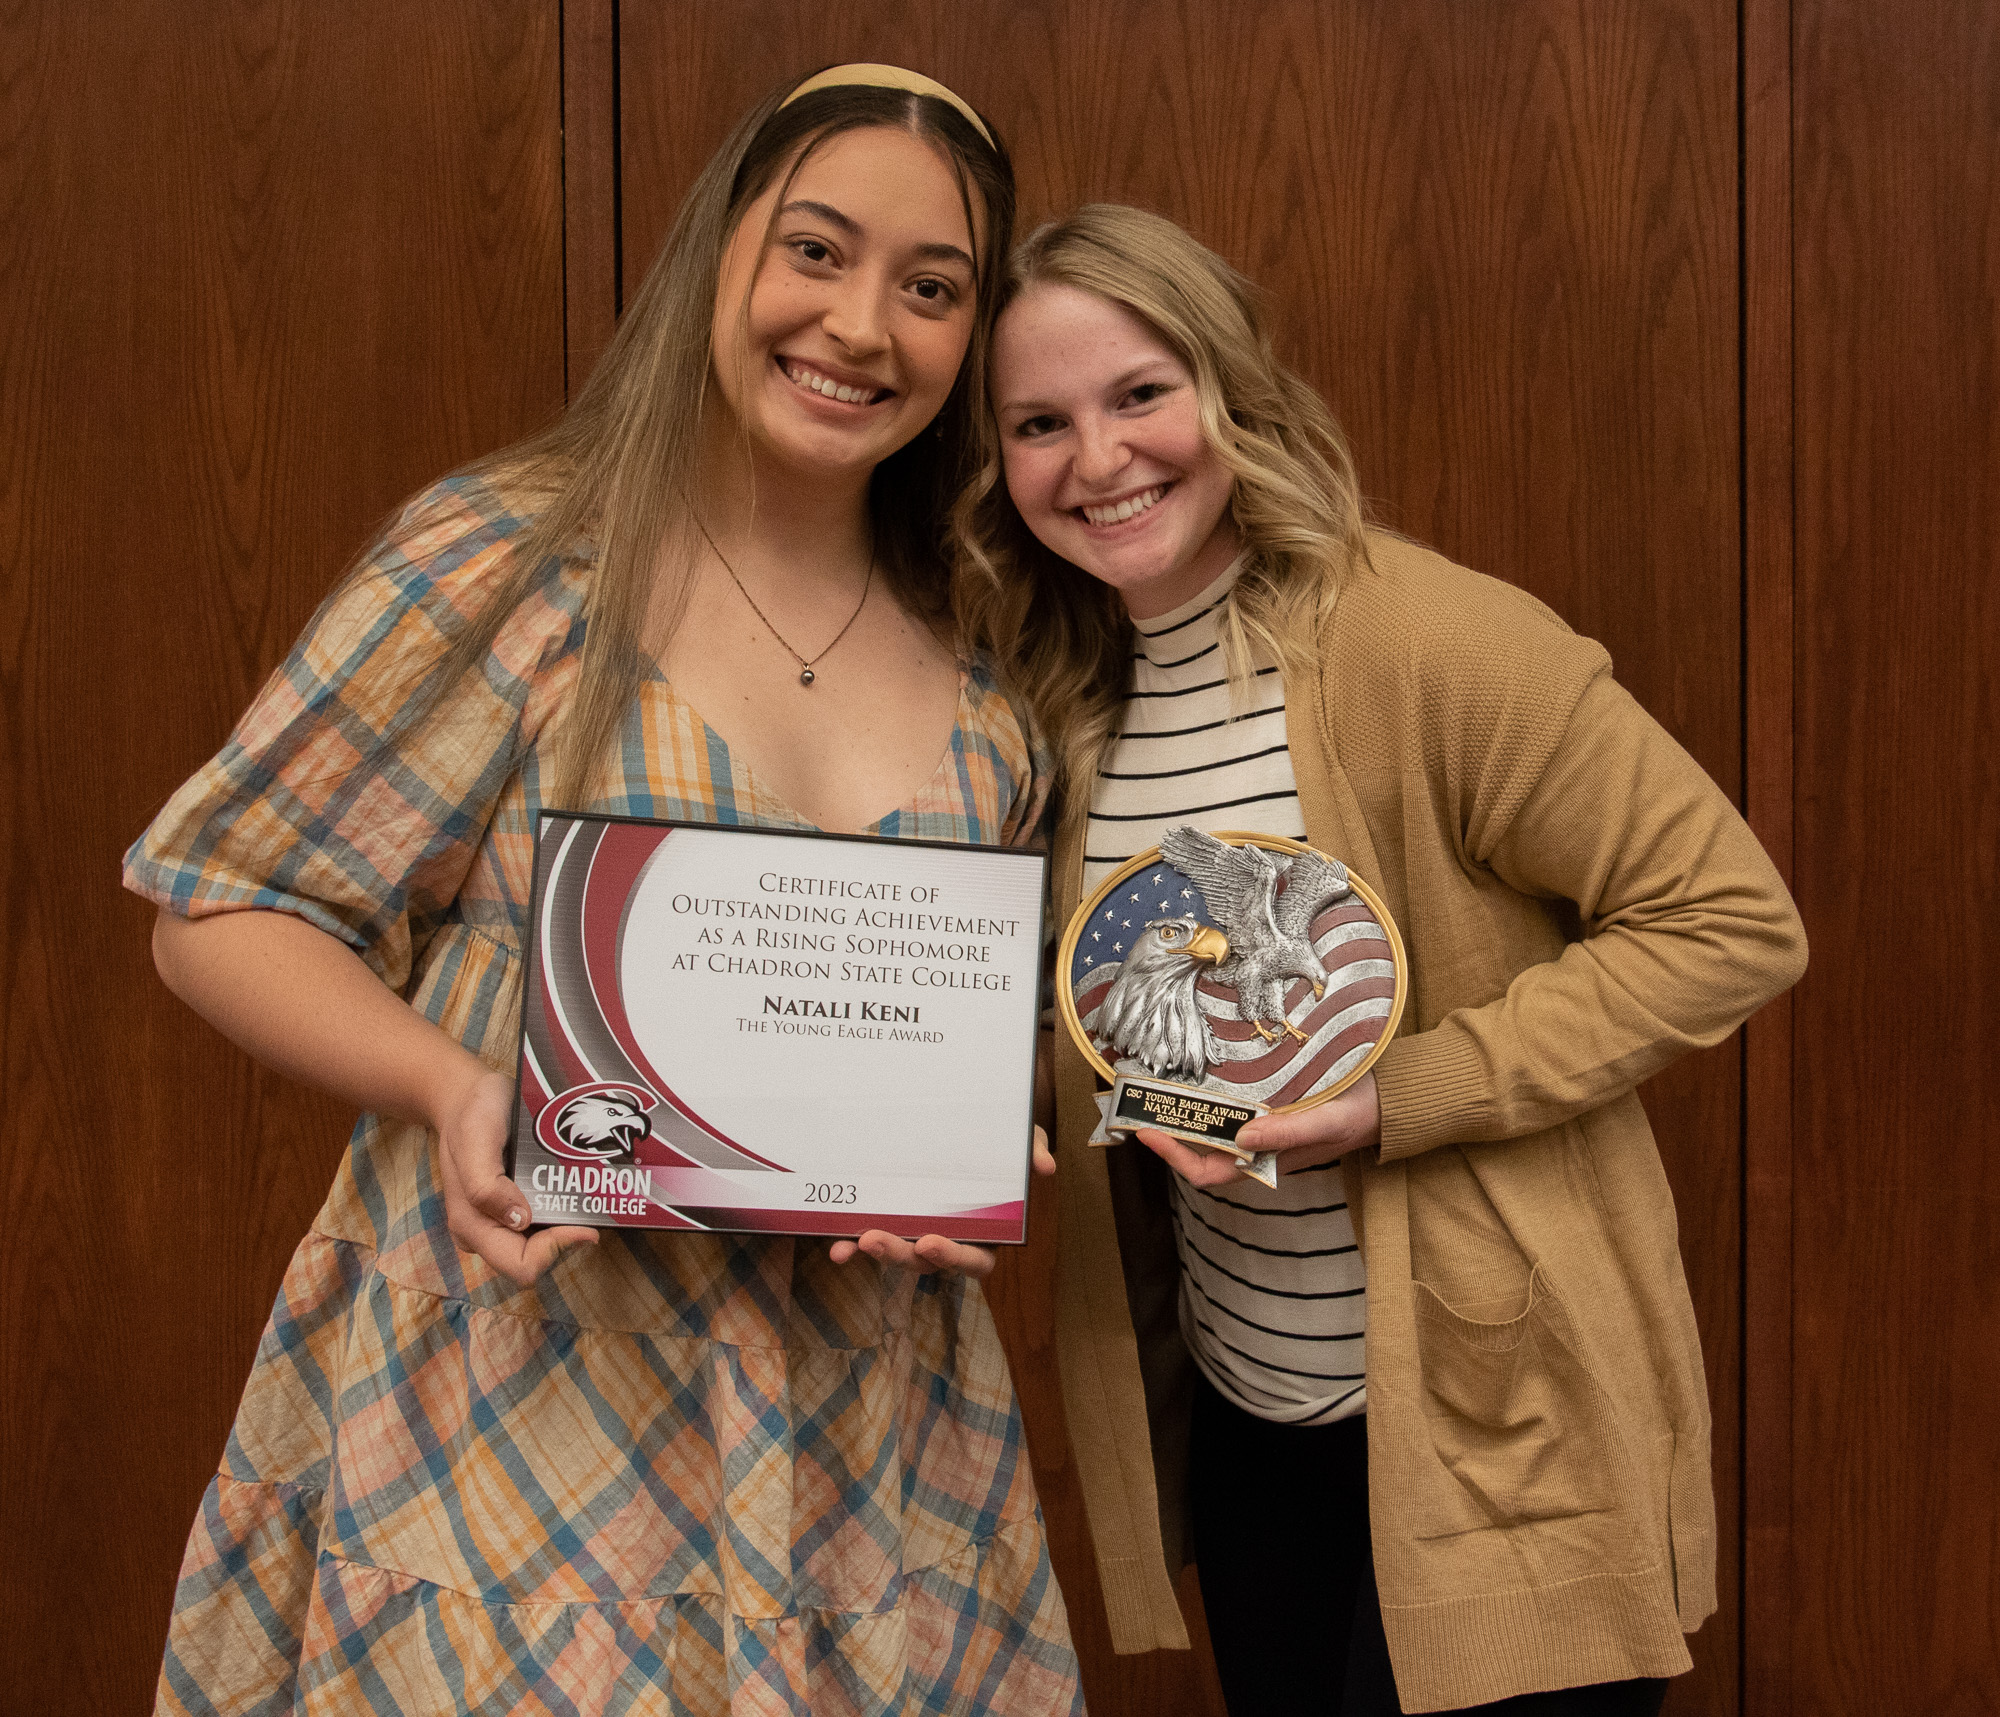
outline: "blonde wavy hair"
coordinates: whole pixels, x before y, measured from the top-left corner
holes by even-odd
[[[1277,358],[1260,294],[1250,281],[1174,223],[1135,207],[1092,203],[1036,229],[1010,258],[1001,309],[1035,286],[1064,285],[1093,294],[1143,319],[1192,371],[1203,436],[1234,478],[1231,506],[1247,561],[1225,604],[1221,629],[1232,700],[1243,706],[1258,661],[1276,663],[1290,679],[1312,667],[1312,638],[1348,575],[1368,565],[1365,515],[1346,439],[1319,393]],[[954,503],[953,605],[962,639],[987,651],[1057,751],[1058,785],[1084,793],[1115,730],[1129,684],[1133,628],[1116,591],[1049,550],[1028,529],[1006,492],[998,426],[990,417],[980,427],[979,466]]]

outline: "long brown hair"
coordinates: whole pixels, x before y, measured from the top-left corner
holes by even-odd
[[[551,804],[583,805],[649,669],[643,637],[661,561],[680,582],[663,607],[673,625],[683,610],[695,539],[690,512],[711,363],[711,333],[722,254],[743,212],[784,173],[786,185],[811,153],[840,133],[872,127],[900,128],[937,148],[956,173],[975,250],[976,319],[966,361],[934,425],[875,468],[868,492],[880,574],[901,604],[935,624],[950,624],[949,585],[941,578],[950,501],[974,468],[978,427],[987,421],[986,358],[1012,229],[1015,195],[1011,165],[996,131],[991,144],[951,103],[907,90],[839,84],[788,101],[790,80],[751,109],[712,157],[681,205],[671,232],[586,386],[555,425],[468,467],[472,474],[503,481],[537,508],[504,577],[422,678],[384,742],[391,743],[429,720],[454,686],[483,663],[508,618],[546,576],[551,556],[587,566],[586,632],[577,684],[561,716]],[[984,243],[972,214],[975,193],[985,213]]]
[[[1000,308],[1036,284],[1061,284],[1089,292],[1142,318],[1187,366],[1194,378],[1201,427],[1207,442],[1234,477],[1231,506],[1247,561],[1224,606],[1222,633],[1231,693],[1241,699],[1258,659],[1275,662],[1290,676],[1308,667],[1313,631],[1352,568],[1367,565],[1366,523],[1352,461],[1340,428],[1317,391],[1278,360],[1259,293],[1245,277],[1174,223],[1134,207],[1094,203],[1038,228],[1011,257]],[[989,651],[1057,748],[1060,783],[1084,793],[1115,728],[1129,682],[1133,629],[1116,591],[1047,549],[1024,524],[1005,488],[997,426],[990,417],[980,427],[979,463],[954,506],[954,602],[961,638]]]

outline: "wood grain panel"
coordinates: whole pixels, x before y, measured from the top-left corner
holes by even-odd
[[[1469,563],[1523,584],[1610,646],[1624,680],[1732,794],[1742,788],[1736,8],[1719,0],[1530,0],[1506,7],[1193,0],[743,0],[724,9],[685,0],[621,0],[624,284],[635,288],[688,183],[738,112],[773,81],[847,59],[890,59],[938,74],[996,119],[1014,153],[1028,220],[1092,196],[1139,202],[1180,219],[1266,285],[1281,308],[1287,351],[1336,404],[1386,519]],[[1646,1091],[1678,1202],[1717,1416],[1717,1478],[1724,1545],[1739,1532],[1741,1053],[1731,1046],[1674,1069]],[[1094,1711],[1163,1713],[1212,1708],[1213,1691],[1165,1653],[1153,1662],[1103,1658],[1100,1605],[1082,1534],[1045,1333],[1049,1244],[1042,1227],[996,1288]],[[1723,1611],[1693,1641],[1698,1669],[1672,1695],[1674,1709],[1719,1714],[1737,1710],[1737,1568],[1733,1548],[1722,1557]]]
[[[1854,0],[1795,0],[1793,13],[1797,493],[1796,890],[1815,948],[1795,1009],[1792,1682],[1795,1709],[1824,1717],[1885,1711],[1970,1713],[2000,1710],[2000,1378],[1993,1335],[2000,1319],[2000,1086],[1991,1073],[2000,1014],[2000,938],[1993,906],[2000,850],[2000,702],[2000,140],[2000,12],[1990,5],[1926,0],[1887,10]]]
[[[1793,880],[1794,567],[1793,550],[1792,70],[1790,0],[1745,0],[1742,43],[1745,695],[1745,812],[1786,883]],[[1787,995],[1763,1011],[1745,1030],[1743,1518],[1743,1704],[1758,1717],[1791,1717],[1792,1457],[1793,998]]]
[[[565,370],[568,398],[575,399],[615,332],[620,302],[618,274],[620,230],[618,202],[617,0],[561,0],[563,105],[562,180],[564,251]]]
[[[0,631],[0,891],[9,904],[0,968],[6,1018],[0,1218],[0,1509],[10,1551],[0,1569],[7,1709],[82,1716],[148,1707],[183,1542],[223,1441],[284,1264],[323,1196],[350,1117],[252,1068],[159,987],[147,952],[151,910],[117,889],[119,855],[177,783],[213,750],[377,517],[425,480],[544,419],[563,399],[556,0],[496,7],[473,0],[355,0],[341,7],[99,0],[90,5],[12,7],[0,16],[0,84],[7,92],[0,158],[0,443],[0,573],[10,623]]]

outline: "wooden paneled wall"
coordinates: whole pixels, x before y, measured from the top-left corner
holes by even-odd
[[[1917,0],[1888,10],[1860,0],[1817,0],[1794,9],[1793,162],[1796,626],[1795,890],[1815,940],[1815,971],[1796,996],[1793,1036],[1791,1709],[1801,1717],[1881,1711],[1967,1713],[2000,1709],[2000,1097],[1993,1040],[2000,1025],[2000,745],[2000,37],[2000,9],[1966,0]]]
[[[149,1710],[182,1546],[224,1440],[285,1263],[323,1197],[352,1117],[251,1064],[161,989],[148,956],[151,910],[117,887],[121,854],[170,792],[212,752],[378,518],[422,483],[561,408],[563,354],[558,5],[352,0],[340,7],[65,0],[1,14],[0,576],[5,594],[0,713],[5,1155],[0,1177],[0,1710],[98,1717]]]
[[[138,1711],[149,1701],[176,1565],[285,1261],[323,1193],[347,1118],[248,1065],[159,989],[146,954],[147,911],[112,885],[120,849],[219,739],[376,517],[430,477],[546,418],[594,362],[695,171],[740,109],[771,83],[834,60],[884,58],[933,70],[997,119],[1014,151],[1027,221],[1089,196],[1138,201],[1180,219],[1270,289],[1290,356],[1335,403],[1384,520],[1532,590],[1611,648],[1622,678],[1746,808],[1798,890],[1816,960],[1796,998],[1647,1090],[1678,1204],[1714,1400],[1723,1597],[1670,1711],[1840,1717],[2000,1708],[1996,1246],[1993,897],[2000,837],[1992,675],[2000,654],[2000,12],[1962,0],[1544,0],[1231,0],[431,0],[427,5],[34,0],[1,16],[0,569],[12,622],[0,637],[5,1156],[0,1161],[0,1706],[51,1713]],[[1220,1714],[1206,1656],[1110,1657],[1053,1381],[1051,1208],[995,1283],[1094,1712]]]

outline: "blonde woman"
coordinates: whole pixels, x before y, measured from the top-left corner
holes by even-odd
[[[820,1243],[716,1234],[530,1233],[522,1193],[501,1175],[535,815],[544,806],[941,839],[1020,843],[1033,837],[1048,786],[1020,720],[952,630],[937,542],[984,401],[983,348],[1011,225],[1012,173],[990,126],[948,89],[895,67],[842,66],[760,103],[707,166],[601,368],[559,425],[419,496],[336,591],[215,760],[179,792],[129,856],[127,884],[160,903],[155,955],[169,986],[255,1055],[367,1109],[327,1202],[294,1260],[185,1560],[159,1693],[161,1710],[586,1711],[1064,1711],[1081,1705],[1006,1366],[975,1282],[991,1254],[939,1239]]]
[[[959,608],[966,631],[993,646],[1060,748],[1059,910],[1179,822],[1303,838],[1351,863],[1391,905],[1413,959],[1413,995],[1400,1034],[1366,1078],[1326,1106],[1255,1122],[1242,1139],[1280,1154],[1275,1192],[1158,1133],[1138,1148],[1084,1149],[1095,1114],[1092,1072],[1066,1042],[1057,1063],[1062,1216],[1058,1352],[1116,1648],[1185,1647],[1170,1574],[1194,1558],[1230,1711],[1653,1713],[1715,1598],[1708,1407],[1670,1195],[1634,1086],[1679,1054],[1717,1040],[1800,975],[1804,940],[1786,890],[1721,791],[1615,683],[1606,654],[1521,592],[1364,526],[1348,452],[1322,401],[1277,361],[1250,286],[1175,225],[1132,209],[1094,205],[1036,232],[1014,257],[993,355],[995,441],[960,502]]]

